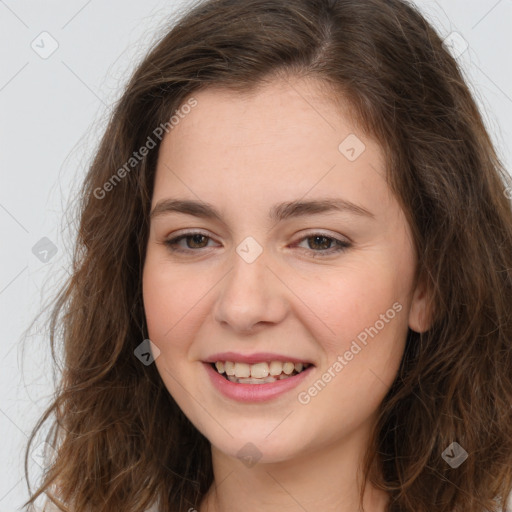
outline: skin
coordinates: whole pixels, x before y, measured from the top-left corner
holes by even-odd
[[[193,95],[199,103],[165,136],[159,151],[152,206],[167,198],[199,200],[213,204],[222,213],[222,221],[201,218],[181,213],[169,213],[152,217],[143,276],[143,296],[150,340],[161,350],[155,362],[164,384],[189,419],[211,442],[215,481],[201,505],[200,511],[322,511],[353,512],[358,509],[358,470],[378,408],[395,377],[402,357],[408,330],[426,331],[425,293],[415,281],[416,258],[409,226],[386,182],[383,153],[377,142],[362,133],[343,112],[342,103],[334,103],[320,81],[310,79],[275,80],[246,95],[210,88]],[[222,350],[249,353],[268,351],[294,356],[316,364],[305,383],[281,396],[260,404],[235,402],[222,396],[211,384],[201,361]],[[348,212],[329,212],[271,222],[267,213],[276,202],[340,197],[371,211],[373,218]],[[352,341],[366,328],[372,326],[397,302],[403,307],[307,404],[298,402],[297,394],[311,387],[349,349]],[[349,161],[337,148],[349,134],[355,134],[367,147],[355,161]],[[235,250],[247,236],[252,236],[264,250],[250,265]],[[369,486],[364,501],[367,512],[383,512],[388,497]],[[186,238],[177,245],[190,253],[174,253],[162,242],[194,228],[211,238]],[[262,458],[249,468],[236,455],[249,442],[256,446]],[[322,256],[337,245],[331,240],[310,238],[316,233],[352,243],[348,249]]]

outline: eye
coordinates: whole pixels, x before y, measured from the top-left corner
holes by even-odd
[[[351,246],[350,242],[342,240],[320,233],[312,233],[300,239],[300,242],[305,241],[309,247],[313,257],[321,257],[344,251]]]
[[[200,232],[189,232],[170,239],[165,241],[164,244],[173,252],[178,252],[187,253],[192,252],[197,249],[201,249],[205,247],[205,244],[210,237]],[[186,249],[178,244],[184,239],[186,243]],[[186,242],[191,241],[190,245]]]
[[[325,255],[329,255],[343,251],[351,246],[350,242],[338,239],[321,233],[312,233],[307,236],[300,239],[299,242],[306,241],[309,247],[307,251],[311,253],[314,257],[321,257]],[[168,247],[170,251],[180,253],[186,253],[199,252],[199,250],[207,248],[208,241],[212,239],[207,235],[198,231],[185,233],[173,238],[164,241],[164,244]],[[186,248],[179,244],[183,241],[185,241]],[[299,246],[297,243],[295,246]]]

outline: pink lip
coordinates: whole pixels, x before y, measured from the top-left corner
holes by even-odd
[[[249,364],[254,364],[254,363],[275,361],[299,363],[311,363],[308,361],[294,357],[278,354],[264,352],[245,355],[243,354],[232,352],[225,352],[221,353],[218,353],[211,356],[203,362],[214,363],[218,361],[223,361],[241,362]]]
[[[243,402],[261,402],[270,400],[287,392],[294,388],[304,380],[315,367],[312,365],[295,376],[269,383],[263,384],[244,384],[234,383],[228,380],[216,371],[209,362],[204,362],[204,366],[214,386],[225,396],[232,399]],[[261,358],[258,361],[266,360]],[[225,360],[221,358],[215,360]],[[284,361],[291,361],[287,359]]]

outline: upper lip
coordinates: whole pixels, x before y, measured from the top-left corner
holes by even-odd
[[[206,363],[214,363],[218,361],[223,361],[241,362],[251,364],[268,361],[276,361],[298,363],[303,363],[314,364],[306,359],[274,353],[264,352],[249,354],[244,354],[232,352],[223,352],[221,353],[217,353],[210,356],[203,361]]]

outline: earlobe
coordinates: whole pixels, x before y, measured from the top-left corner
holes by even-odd
[[[408,324],[410,329],[416,332],[421,333],[426,331],[431,327],[432,321],[432,311],[429,304],[429,296],[424,281],[418,283],[415,289],[412,300],[409,312],[409,320]]]

